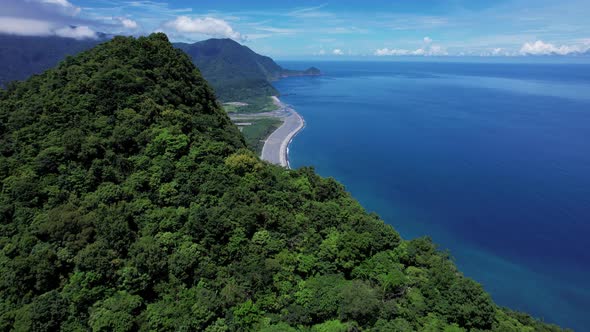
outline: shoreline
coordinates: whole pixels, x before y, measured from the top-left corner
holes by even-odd
[[[286,113],[283,124],[269,135],[265,141],[261,154],[261,158],[266,161],[283,166],[290,169],[289,156],[289,147],[293,139],[305,126],[305,122],[302,116],[292,108],[281,102],[279,98],[275,96],[272,96],[273,100],[278,107],[279,105],[281,111]]]
[[[306,123],[303,117],[297,112],[293,109],[291,107],[291,111],[299,118],[299,120],[301,123],[297,130],[293,132],[288,141],[286,144],[285,149],[284,158],[286,162],[286,168],[291,169],[289,158],[290,149],[289,148],[294,138],[304,129],[305,129]]]

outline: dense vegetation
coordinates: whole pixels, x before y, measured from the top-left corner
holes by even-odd
[[[137,39],[120,37],[63,61],[57,68],[0,92],[0,330],[33,331],[186,331],[190,330],[219,331],[415,331],[560,331],[526,316],[497,307],[477,283],[460,275],[450,259],[425,238],[406,241],[375,215],[366,213],[335,180],[320,178],[309,167],[293,171],[266,164],[244,148],[243,138],[220,108],[206,82],[185,54],[173,48],[163,33]]]
[[[312,75],[320,75],[318,68],[311,68],[305,71],[286,70],[274,62],[271,58],[257,54],[249,48],[229,39],[210,39],[192,44],[178,43],[174,45],[183,50],[190,56],[197,67],[201,70],[203,75],[216,91],[218,97],[224,101],[246,101],[250,103],[252,99],[271,96],[280,94],[269,82],[285,76]]]

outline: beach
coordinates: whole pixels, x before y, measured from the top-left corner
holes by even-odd
[[[290,168],[288,155],[289,151],[289,145],[293,138],[304,128],[305,124],[304,119],[292,108],[281,102],[278,97],[272,96],[273,99],[276,105],[280,107],[280,112],[283,113],[283,124],[266,139],[264,144],[261,156],[262,159],[271,163],[280,165],[284,167]]]

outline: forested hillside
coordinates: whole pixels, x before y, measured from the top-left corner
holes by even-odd
[[[253,110],[262,110],[269,102],[268,97],[279,94],[270,81],[287,76],[309,76],[320,75],[320,70],[316,68],[301,71],[284,69],[268,57],[257,54],[250,49],[230,39],[211,39],[191,44],[177,43],[173,45],[187,53],[214,89],[217,97],[225,101],[245,101],[252,104]],[[49,36],[37,37],[0,34],[0,87],[16,80],[24,80],[35,74],[39,74],[57,64],[68,56],[75,55],[108,40],[106,35],[101,34],[99,39],[78,39]]]
[[[67,59],[56,68],[0,92],[0,331],[40,331],[469,331],[556,331],[560,329],[496,306],[479,284],[461,275],[451,260],[428,239],[402,240],[396,231],[373,214],[368,214],[335,180],[318,177],[312,169],[288,170],[265,163],[245,148],[244,139],[219,106],[209,86],[186,54],[174,48],[162,33],[136,39],[123,36]]]
[[[197,67],[202,71],[203,75],[214,88],[218,97],[224,101],[250,101],[256,98],[266,98],[280,93],[269,82],[285,76],[319,75],[320,71],[316,68],[311,68],[305,71],[287,70],[278,65],[274,60],[269,57],[257,54],[249,48],[230,39],[210,39],[192,44],[176,43],[175,46],[183,50],[190,56]]]

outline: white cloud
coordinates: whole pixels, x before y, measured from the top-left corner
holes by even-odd
[[[2,10],[0,13],[0,33],[11,34],[25,36],[57,36],[80,39],[89,38],[96,38],[97,34],[90,27],[92,21],[75,17],[79,14],[81,9],[75,6],[67,0],[0,0],[2,3]]]
[[[526,43],[522,46],[520,50],[520,54],[525,55],[565,55],[578,53],[582,53],[590,50],[590,44],[574,45],[565,45],[557,46],[550,43],[546,43],[541,40],[538,40],[533,43]]]
[[[51,31],[54,26],[49,22],[33,19],[22,18],[4,17],[0,17],[0,33],[11,34],[26,36],[43,36],[52,35]]]
[[[374,53],[374,55],[379,56],[394,56],[413,55],[417,55],[415,54],[411,54],[414,52],[409,50],[403,49],[395,49],[383,48],[381,49],[377,49]]]
[[[344,52],[340,49],[333,49],[332,54],[337,55],[344,55]]]
[[[226,21],[210,17],[200,18],[191,18],[187,16],[178,16],[175,20],[165,23],[165,27],[171,28],[181,33],[191,33],[202,34],[214,37],[224,37],[239,40],[246,39],[238,32],[233,30],[233,29]]]
[[[391,49],[387,48],[377,49],[374,53],[374,55],[379,56],[441,56],[448,55],[448,53],[445,49],[440,46],[433,46],[426,48],[420,48],[415,50],[399,49]]]
[[[445,48],[441,47],[442,46],[432,44],[433,40],[426,36],[423,40],[425,44],[422,48],[420,48],[413,50],[404,49],[400,49],[392,48],[394,49],[387,48],[377,49],[373,54],[377,56],[438,56],[449,55]]]
[[[489,56],[496,57],[503,56],[510,57],[519,55],[517,52],[506,48],[496,47],[497,48],[492,48],[480,50],[478,51],[474,50],[470,50],[466,52],[461,52],[456,55],[463,56],[470,56],[491,57]]]
[[[425,55],[430,55],[437,56],[448,55],[448,52],[441,46],[437,45],[433,45],[431,46],[425,50]]]
[[[321,49],[318,53],[318,55],[325,55],[326,54],[325,50]]]
[[[59,8],[62,12],[69,15],[74,16],[79,14],[81,10],[81,8],[73,5],[73,4],[66,0],[37,0],[39,3],[55,6]]]
[[[81,26],[77,27],[73,26],[60,26],[51,22],[41,20],[24,18],[0,17],[0,33],[11,34],[25,36],[54,36],[52,35],[68,38],[80,39],[93,38],[97,38],[97,34],[92,29],[87,26]]]
[[[86,26],[81,26],[77,27],[65,27],[54,30],[56,35],[62,37],[78,39],[87,39],[91,38],[93,39],[97,38],[96,32],[90,28]]]
[[[138,23],[135,21],[131,19],[123,17],[117,17],[119,18],[115,18],[119,21],[122,26],[128,29],[137,29],[138,27]]]

